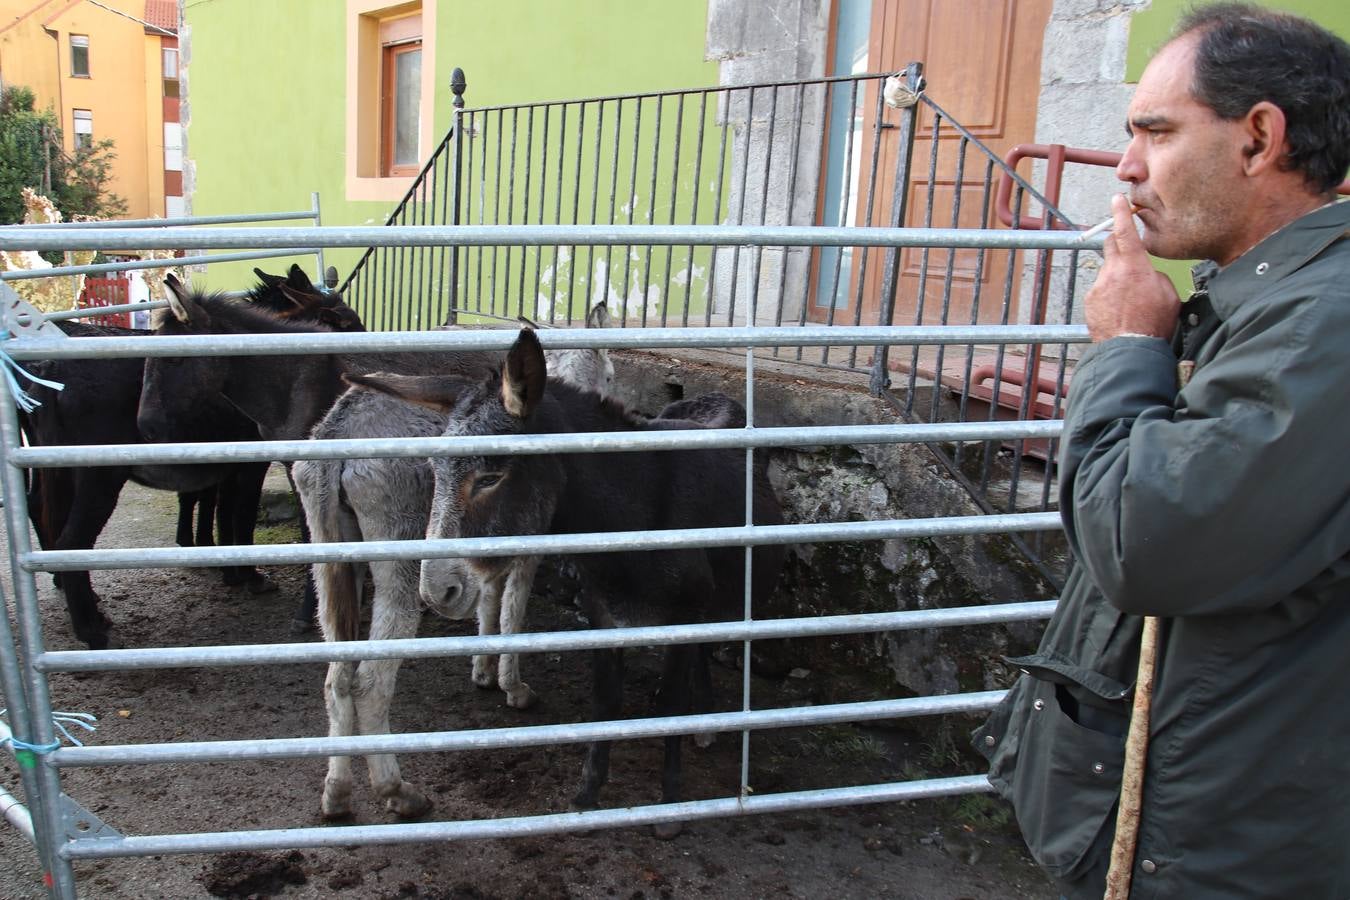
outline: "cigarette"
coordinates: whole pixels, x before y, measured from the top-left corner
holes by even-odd
[[[1111,227],[1114,222],[1114,216],[1108,218],[1096,225],[1082,232],[1077,236],[1076,240],[1080,242],[1084,241],[1101,233]],[[1132,215],[1137,213],[1143,208],[1131,203],[1130,210]]]

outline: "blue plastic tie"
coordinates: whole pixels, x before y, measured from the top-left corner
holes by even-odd
[[[64,384],[39,378],[26,371],[4,351],[0,349],[0,366],[10,393],[19,407],[25,412],[30,412],[42,404],[25,393],[14,374],[20,374],[30,381],[60,391],[64,389]],[[7,340],[10,336],[8,330],[0,330],[0,341]]]
[[[96,720],[95,716],[89,713],[53,711],[53,724],[63,737],[76,747],[82,747],[83,743],[70,732],[66,726],[76,726],[92,733],[98,727],[93,724]],[[62,747],[59,739],[47,744],[32,744],[12,736],[3,740],[0,744],[9,743],[15,750],[24,750],[39,754],[50,753]],[[7,709],[0,709],[0,716],[6,715]]]

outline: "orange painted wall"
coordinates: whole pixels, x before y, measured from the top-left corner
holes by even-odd
[[[60,107],[60,84],[57,60],[57,44],[54,38],[44,30],[43,21],[69,4],[69,0],[47,0],[43,3],[32,0],[0,0],[0,79],[6,85],[24,85],[35,91],[38,109]]]
[[[126,200],[129,219],[164,215],[163,130],[160,36],[147,31],[139,22],[83,0],[0,0],[0,76],[6,84],[24,84],[34,89],[39,108],[51,107],[58,115],[67,152],[73,149],[73,109],[91,110],[94,140],[113,139],[116,157],[112,164],[111,190]],[[70,34],[89,36],[89,77],[71,77]],[[144,13],[144,0],[100,0],[104,4],[139,19]]]

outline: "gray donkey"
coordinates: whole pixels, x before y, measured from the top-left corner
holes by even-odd
[[[744,455],[735,450],[674,450],[648,453],[591,453],[431,458],[436,488],[427,537],[447,538],[540,533],[563,534],[739,526],[746,522]],[[351,382],[422,404],[449,417],[445,434],[484,435],[634,432],[733,426],[746,420],[743,408],[722,393],[670,406],[657,419],[642,419],[614,400],[604,401],[547,376],[543,351],[533,331],[523,330],[498,374],[477,385],[438,376],[352,375]],[[574,557],[582,582],[581,608],[594,628],[724,621],[740,614],[746,554],[738,548],[714,547],[581,554]],[[478,596],[528,585],[536,559],[497,558],[429,559],[422,563],[421,587],[425,600],[468,606]],[[657,703],[659,715],[679,715],[710,703],[705,649],[688,645],[669,645]],[[622,649],[593,650],[595,711],[598,719],[615,719],[620,712],[623,672]],[[784,548],[771,544],[753,550],[753,600],[760,608],[771,594],[784,561]],[[609,741],[591,744],[575,806],[594,807],[609,770]],[[783,516],[764,469],[757,460],[753,472],[753,520],[758,524],[781,524]],[[674,803],[681,798],[680,737],[665,740],[666,757],[662,775],[662,802]],[[672,836],[678,828],[662,827],[659,836]]]
[[[326,641],[357,640],[361,599],[367,565],[374,585],[369,638],[373,640],[415,637],[423,606],[450,619],[467,619],[477,614],[480,635],[522,631],[530,584],[539,559],[528,557],[486,585],[482,593],[436,594],[419,585],[419,562],[411,560],[318,563],[312,568],[319,597],[319,622]],[[408,540],[426,537],[434,484],[431,469],[425,459],[300,460],[293,471],[313,540],[318,542]],[[388,714],[401,659],[331,662],[324,684],[331,736],[389,732]],[[446,433],[447,415],[374,392],[352,389],[343,394],[310,433],[315,440],[431,436]],[[394,814],[412,818],[426,813],[431,803],[420,790],[402,780],[396,758],[388,753],[367,757],[372,788]],[[605,350],[551,350],[549,364],[557,376],[580,388],[606,397],[612,384],[613,367]],[[517,655],[502,654],[499,658],[483,655],[473,657],[472,680],[481,688],[500,687],[512,708],[528,708],[536,695],[520,677]],[[325,818],[345,818],[351,814],[351,757],[330,756],[321,809]],[[610,320],[607,308],[599,303],[587,316],[587,327],[607,327]]]

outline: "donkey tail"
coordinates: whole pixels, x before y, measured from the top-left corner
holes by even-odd
[[[293,473],[312,539],[317,544],[344,540],[343,513],[341,502],[341,460],[310,460],[296,462]],[[359,638],[360,597],[358,589],[358,566],[347,562],[318,562],[311,567],[318,599],[318,619],[326,641],[353,641]]]

